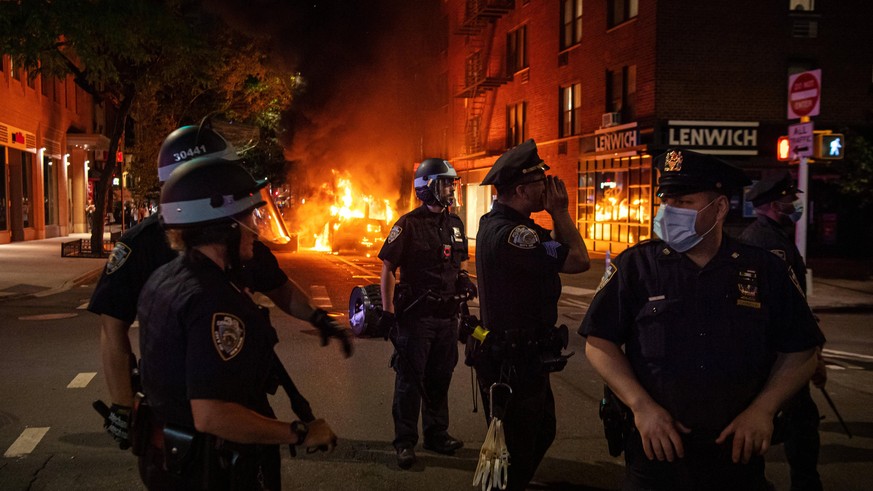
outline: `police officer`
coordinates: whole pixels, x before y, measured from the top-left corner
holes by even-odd
[[[788,171],[784,171],[755,182],[745,197],[755,208],[757,219],[745,229],[739,237],[741,241],[769,250],[785,261],[795,274],[804,292],[806,292],[806,268],[802,257],[793,240],[791,232],[795,223],[803,216],[803,204],[796,194],[803,193],[796,188]],[[790,468],[791,486],[792,491],[809,490],[821,490],[822,486],[817,467],[820,444],[818,429],[820,419],[818,410],[810,395],[809,386],[805,385],[783,408],[785,428],[783,437],[786,456]],[[827,377],[826,368],[819,348],[817,352],[817,366],[811,382],[818,387],[824,387]]]
[[[438,158],[429,158],[422,161],[415,174],[414,187],[422,206],[400,217],[392,228],[378,256],[383,262],[380,280],[383,312],[380,322],[382,329],[388,329],[396,350],[391,362],[396,374],[392,412],[395,430],[394,444],[399,467],[409,469],[416,461],[414,448],[418,440],[418,418],[421,413],[425,449],[450,455],[463,446],[463,442],[449,435],[448,391],[454,368],[458,360],[458,326],[460,294],[470,298],[475,297],[476,289],[463,267],[468,258],[468,244],[463,223],[460,217],[448,210],[454,203],[455,182],[458,178],[456,171],[448,161]],[[400,273],[399,284],[396,274],[399,267]]]
[[[513,390],[507,404],[505,393],[494,391],[495,415],[501,415],[511,461],[507,489],[522,490],[530,481],[555,436],[556,428],[555,409],[548,368],[541,366],[541,349],[525,347],[554,335],[558,315],[557,303],[561,293],[560,273],[581,273],[590,267],[588,253],[568,211],[569,200],[565,184],[557,177],[544,174],[550,167],[539,157],[535,141],[531,139],[506,152],[498,159],[480,184],[496,186],[497,197],[490,212],[481,217],[477,237],[476,262],[483,326],[489,330],[482,350],[474,362],[485,407],[490,407],[489,389],[494,382],[508,383]],[[552,217],[555,230],[551,231],[536,224],[530,215],[544,210]]]
[[[179,166],[166,182],[161,193],[161,215],[172,247],[183,254],[155,271],[142,289],[139,306],[142,384],[152,414],[149,446],[139,459],[143,480],[149,489],[281,489],[278,445],[287,443],[311,448],[336,445],[336,437],[324,420],[285,422],[277,420],[267,400],[277,334],[236,276],[241,263],[254,257],[255,224],[251,211],[266,204],[260,193],[267,181],[257,182],[241,167],[215,158],[200,158]]]
[[[112,403],[109,416],[103,425],[124,450],[130,446],[129,424],[130,409],[133,405],[135,391],[131,378],[135,360],[127,332],[136,317],[137,300],[143,285],[154,270],[175,258],[178,254],[168,246],[158,213],[154,213],[126,232],[115,245],[89,303],[88,310],[100,316],[101,327],[100,348],[102,363]],[[245,264],[247,286],[253,290],[265,293],[277,306],[295,317],[316,322],[322,334],[322,344],[331,336],[340,339],[347,356],[351,354],[352,347],[348,330],[340,328],[323,310],[313,307],[310,299],[279,267],[276,258],[262,242],[256,240],[253,258]],[[168,135],[161,146],[158,159],[158,175],[161,182],[165,181],[174,169],[196,157],[213,157],[237,164],[241,161],[236,149],[211,127],[209,119],[205,118],[200,124],[181,127]]]
[[[620,254],[609,266],[579,330],[587,339],[586,354],[591,364],[630,410],[632,426],[626,429],[624,445],[626,468],[624,490],[766,490],[763,454],[770,445],[775,413],[810,377],[815,367],[815,349],[823,340],[797,281],[782,261],[767,251],[737,242],[723,233],[723,224],[730,208],[730,195],[749,181],[742,171],[715,157],[675,148],[655,159],[660,172],[658,194],[662,201],[652,225],[660,239],[644,241]]]

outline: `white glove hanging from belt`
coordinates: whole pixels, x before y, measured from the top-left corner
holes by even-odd
[[[499,418],[494,417],[493,412],[494,403],[493,396],[493,390],[495,386],[502,386],[508,389],[511,396],[512,390],[509,385],[502,383],[493,383],[489,390],[490,414],[490,424],[481,450],[478,464],[474,476],[472,485],[476,486],[481,483],[481,491],[488,491],[494,488],[505,490],[508,482],[509,462],[510,455],[506,446],[502,422]]]

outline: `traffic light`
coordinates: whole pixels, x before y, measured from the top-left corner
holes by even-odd
[[[826,160],[835,160],[844,158],[845,141],[844,134],[834,133],[815,134],[814,147],[814,158]]]
[[[777,160],[782,161],[787,161],[791,160],[790,149],[790,141],[788,136],[781,136],[778,138],[776,156],[777,154]]]

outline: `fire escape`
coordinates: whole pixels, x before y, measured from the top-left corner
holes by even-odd
[[[506,74],[498,56],[496,65],[491,63],[491,52],[494,44],[496,21],[514,8],[515,0],[467,0],[463,18],[454,34],[466,36],[466,54],[464,78],[455,97],[464,99],[465,113],[465,135],[464,154],[471,155],[484,151],[483,136],[487,134],[490,118],[493,111],[489,111],[489,95],[492,95],[490,105],[494,103],[493,95],[497,87],[512,80],[512,76]]]

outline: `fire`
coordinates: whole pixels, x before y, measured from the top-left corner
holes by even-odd
[[[592,223],[589,227],[589,232],[588,236],[598,240],[617,241],[619,237],[613,237],[611,224],[618,222],[620,224],[645,224],[651,219],[648,205],[649,201],[645,198],[630,199],[624,196],[621,188],[605,189],[602,200],[595,204],[595,219],[597,223]],[[630,229],[627,236],[627,243],[634,243],[638,240],[645,240],[647,236],[635,237]]]
[[[360,236],[353,238],[354,244],[368,251],[383,240],[388,228],[397,215],[389,200],[366,193],[359,187],[361,183],[353,179],[347,171],[339,171],[331,169],[331,182],[324,182],[319,185],[316,192],[306,200],[302,200],[297,214],[298,224],[298,235],[301,241],[301,247],[319,251],[339,250],[339,232],[345,224],[347,234],[354,224],[354,232]],[[349,239],[343,235],[343,245],[349,244]]]

